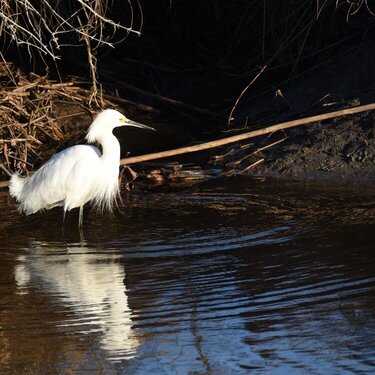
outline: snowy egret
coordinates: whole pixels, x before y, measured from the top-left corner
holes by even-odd
[[[96,116],[87,133],[86,138],[89,143],[97,142],[102,146],[102,153],[97,147],[90,145],[76,145],[68,148],[54,155],[34,175],[27,177],[22,177],[17,173],[12,175],[10,182],[10,193],[20,203],[18,210],[28,215],[43,209],[50,209],[57,206],[63,206],[64,214],[74,208],[80,207],[78,226],[82,229],[83,219],[83,205],[90,201],[96,207],[103,211],[106,209],[111,210],[115,199],[119,192],[118,184],[120,153],[120,144],[112,132],[114,128],[122,126],[132,126],[151,130],[155,129],[128,119],[118,111],[109,108]]]

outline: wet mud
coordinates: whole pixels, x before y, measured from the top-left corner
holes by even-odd
[[[304,179],[322,179],[370,181],[375,179],[375,115],[373,110],[355,115],[344,116],[288,130],[284,133],[288,138],[285,142],[269,149],[261,155],[266,161],[252,169],[251,174],[258,175]],[[374,42],[368,42],[340,58],[330,62],[325,62],[320,69],[284,85],[275,88],[275,97],[249,103],[241,110],[242,122],[246,117],[249,130],[259,122],[266,125],[371,103],[375,102],[375,53]]]
[[[309,125],[303,128],[297,128],[289,131],[288,139],[281,145],[263,152],[265,162],[252,170],[252,175],[305,179],[319,179],[361,181],[375,181],[375,131],[373,114],[364,114],[346,119],[340,119],[330,124],[317,124]]]

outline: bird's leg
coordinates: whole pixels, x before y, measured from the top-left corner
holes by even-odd
[[[84,239],[83,226],[83,206],[84,205],[80,206],[79,213],[78,227],[79,231],[81,245],[84,246],[85,243]]]
[[[80,206],[79,211],[79,217],[78,224],[78,228],[82,229],[83,227],[83,206],[84,205]]]
[[[64,232],[64,226],[66,214],[66,210],[64,208],[63,213],[62,228],[61,227],[63,234]]]

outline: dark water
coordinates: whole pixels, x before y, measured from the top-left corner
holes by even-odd
[[[58,209],[29,217],[18,216],[11,200],[5,193],[0,196],[0,374],[302,374],[375,374],[375,186],[289,183],[236,178],[226,181],[216,181],[177,192],[132,193],[124,198],[124,206],[114,215],[98,215],[94,212],[85,212],[85,241],[80,241],[76,229],[77,213],[69,215],[64,236],[61,231],[62,212]]]

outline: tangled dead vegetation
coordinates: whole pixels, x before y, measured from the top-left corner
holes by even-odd
[[[57,83],[49,80],[44,76],[33,74],[26,75],[9,63],[1,61],[0,67],[0,176],[4,178],[16,170],[28,173],[45,160],[62,145],[68,144],[70,139],[80,137],[84,131],[85,117],[89,123],[91,117],[91,112],[98,108],[98,104],[90,102],[90,91],[84,89],[75,82]],[[79,118],[79,126],[75,125],[74,118]]]
[[[72,0],[61,2],[51,5],[49,1],[43,0],[36,3],[26,0],[14,0],[10,1],[2,1],[0,5],[0,30],[1,34],[5,33],[17,46],[25,46],[31,55],[37,51],[42,56],[48,56],[55,60],[60,58],[61,48],[67,45],[83,43],[95,49],[103,45],[113,46],[115,33],[119,30],[140,35],[140,31],[133,28],[134,18],[133,4],[130,0],[127,5],[131,8],[130,26],[127,27],[115,21],[107,15],[110,7],[107,0],[95,0],[90,2],[82,0]],[[140,7],[139,3],[135,3],[135,7]]]
[[[82,0],[72,0],[57,2],[51,5],[49,0],[41,0],[36,2],[27,0],[0,1],[0,34],[3,40],[13,45],[23,54],[28,53],[30,58],[36,61],[42,60],[46,67],[51,66],[51,61],[59,71],[57,62],[74,47],[82,54],[80,58],[88,63],[94,91],[98,89],[97,85],[96,54],[97,49],[104,46],[112,47],[122,41],[131,33],[139,36],[143,21],[142,10],[139,2],[130,0],[125,3],[118,2],[115,10],[113,1],[103,0],[86,1]],[[124,19],[116,20],[116,14],[125,14]]]

